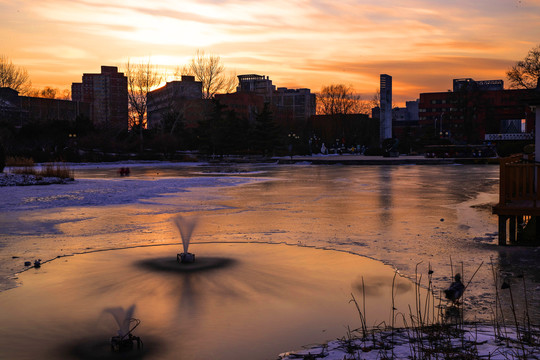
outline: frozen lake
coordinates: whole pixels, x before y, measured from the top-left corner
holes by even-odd
[[[400,165],[376,166],[243,164],[226,166],[199,164],[130,164],[131,176],[122,178],[116,174],[121,164],[74,165],[76,182],[65,185],[14,187],[0,187],[0,286],[3,291],[18,285],[17,273],[24,269],[23,261],[49,260],[60,256],[149,245],[179,244],[180,239],[170,219],[178,214],[200,217],[200,223],[193,236],[193,244],[220,243],[250,243],[279,244],[335,250],[378,260],[412,279],[418,274],[426,283],[428,269],[432,268],[434,289],[442,290],[449,285],[452,272],[462,272],[466,284],[482,262],[483,264],[467,289],[465,299],[466,318],[488,320],[492,314],[494,295],[493,269],[516,285],[517,297],[523,298],[521,274],[526,279],[530,310],[535,320],[539,320],[540,304],[539,252],[537,248],[497,247],[497,217],[491,214],[491,205],[498,201],[498,167],[485,165]],[[371,325],[388,319],[373,319]]]

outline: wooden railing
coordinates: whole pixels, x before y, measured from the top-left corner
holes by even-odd
[[[525,159],[520,155],[505,158],[500,160],[500,193],[499,206],[503,206],[513,203],[526,202],[528,206],[535,207],[540,203],[540,198],[538,190],[540,189],[540,164],[535,162],[531,157]]]

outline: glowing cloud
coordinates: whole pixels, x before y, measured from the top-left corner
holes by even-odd
[[[98,71],[100,65],[121,65],[129,58],[150,57],[167,70],[184,64],[199,48],[220,55],[228,68],[239,73],[257,73],[270,76],[276,85],[308,87],[315,91],[331,83],[349,83],[362,93],[372,93],[378,86],[378,75],[383,72],[393,75],[397,102],[418,97],[418,91],[444,91],[455,77],[467,76],[479,79],[504,79],[505,72],[512,63],[524,57],[529,49],[537,44],[540,37],[540,1],[480,0],[474,2],[459,0],[450,2],[441,0],[344,0],[339,2],[324,0],[261,0],[256,2],[240,0],[190,0],[176,1],[78,0],[20,1],[0,0],[0,33],[3,39],[1,51],[28,70],[36,87],[65,81],[66,88],[84,72]],[[43,57],[51,58],[57,70],[56,76],[43,68]],[[80,73],[74,79],[65,75],[66,68],[69,74]]]

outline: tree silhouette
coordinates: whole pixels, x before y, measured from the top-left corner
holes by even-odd
[[[156,66],[152,65],[150,61],[133,64],[128,60],[125,66],[124,72],[127,78],[128,88],[128,99],[130,122],[130,127],[144,128],[146,126],[147,106],[147,94],[161,83],[162,78]]]
[[[11,60],[5,55],[0,55],[0,87],[8,87],[19,92],[19,93],[26,95],[30,89],[31,83],[27,70],[24,68],[13,64]]]
[[[181,70],[177,68],[177,74],[180,70],[184,74],[195,76],[196,80],[202,82],[203,98],[208,99],[213,98],[216,93],[230,93],[236,88],[237,82],[237,78],[235,74],[229,74],[226,72],[220,56],[209,54],[207,55],[204,51],[198,50],[195,56],[190,61],[188,65],[184,66]]]
[[[253,148],[258,152],[266,156],[271,156],[275,150],[279,145],[280,135],[282,131],[274,121],[272,112],[270,109],[269,103],[265,103],[263,109],[255,115],[255,125],[253,131],[252,140]]]
[[[133,130],[139,130],[139,135],[140,147],[139,151],[143,153],[143,132],[147,122],[147,103],[148,93],[160,84],[162,79],[157,68],[151,64],[150,59],[146,62],[142,62],[136,65],[132,64],[129,60],[125,66],[125,74],[127,78],[128,91],[129,121],[129,127]]]
[[[532,89],[536,87],[540,78],[540,44],[530,50],[527,55],[523,60],[519,61],[507,72],[507,76],[510,82],[510,86],[513,88],[519,88]]]
[[[341,84],[336,84],[323,87],[321,91],[317,96],[317,114],[320,115],[355,114],[360,113],[369,113],[369,102],[366,102],[361,99],[360,95],[356,94],[352,86],[348,86]]]

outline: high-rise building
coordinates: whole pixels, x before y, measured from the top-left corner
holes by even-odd
[[[87,73],[83,74],[81,83],[72,83],[72,97],[73,101],[78,101],[85,102],[90,104],[90,118],[94,125],[101,128],[127,129],[128,125],[128,101],[127,78],[124,74],[119,72],[117,67],[109,66],[101,66],[101,73],[97,74],[93,73]]]
[[[310,116],[315,115],[316,103],[316,99],[315,94],[312,94],[310,90],[305,88],[299,89],[290,89],[283,87],[276,88],[272,83],[268,76],[254,74],[238,75],[239,83],[237,90],[238,93],[251,93],[262,97],[265,103],[269,103],[272,109],[275,121],[281,125],[287,127],[293,127],[297,124],[306,121]]]
[[[380,77],[380,140],[381,142],[386,139],[392,138],[392,77],[386,74],[381,74]]]
[[[289,89],[284,87],[280,87],[274,92],[273,101],[278,117],[279,116],[297,123],[299,122],[303,122],[315,114],[316,99],[315,94],[312,94],[310,90],[305,88],[299,89]]]
[[[147,123],[148,128],[154,128],[158,127],[162,124],[165,117],[172,112],[180,113],[184,117],[184,121],[190,121],[189,116],[193,115],[193,112],[186,112],[187,107],[194,104],[194,100],[202,100],[202,82],[196,81],[194,76],[189,76],[183,75],[180,81],[174,81],[168,82],[162,87],[148,93],[147,100]]]
[[[245,75],[238,75],[239,83],[237,88],[237,92],[252,92],[263,97],[265,102],[272,102],[272,99],[275,88],[268,76],[253,74],[249,74]]]

